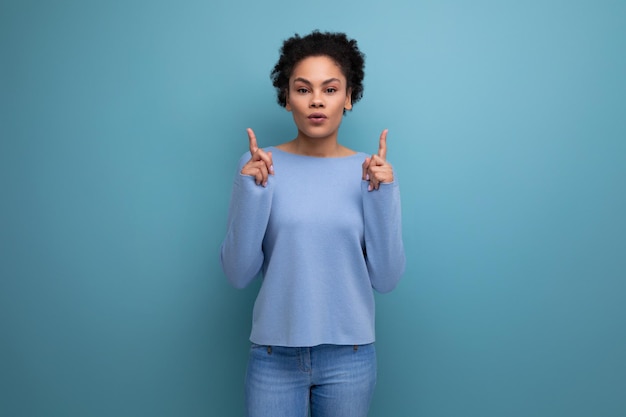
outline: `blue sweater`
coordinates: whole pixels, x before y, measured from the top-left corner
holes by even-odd
[[[269,177],[267,187],[257,186],[253,177],[240,174],[242,167],[250,158],[249,152],[242,156],[234,182],[230,206],[227,233],[221,247],[221,264],[228,279],[236,288],[243,288],[261,274],[263,281],[254,307],[251,340],[255,344],[298,347],[324,344],[349,345],[374,343],[375,308],[372,288],[384,293],[395,287],[404,271],[405,257],[401,233],[401,205],[397,181],[381,184],[379,190],[368,191],[368,182],[361,180],[362,162],[368,155],[361,153],[341,158],[321,158],[291,154],[270,146],[276,175]]]

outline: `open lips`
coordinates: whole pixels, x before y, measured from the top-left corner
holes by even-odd
[[[309,120],[310,120],[315,123],[320,123],[324,122],[327,118],[327,116],[322,113],[312,113],[312,114],[308,116]]]

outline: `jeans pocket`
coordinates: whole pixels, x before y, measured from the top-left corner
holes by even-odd
[[[250,349],[251,353],[253,351],[257,351],[264,350],[268,353],[266,354],[271,354],[272,352],[272,347],[267,345],[261,345],[253,343],[251,343]]]

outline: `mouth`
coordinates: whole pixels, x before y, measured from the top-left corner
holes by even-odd
[[[322,113],[314,113],[310,115],[309,114],[308,119],[315,123],[321,123],[328,118],[327,117],[327,116]]]

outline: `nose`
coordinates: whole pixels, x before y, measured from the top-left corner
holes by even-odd
[[[313,108],[322,108],[324,107],[324,103],[320,95],[321,94],[313,94],[311,98],[310,107]]]

